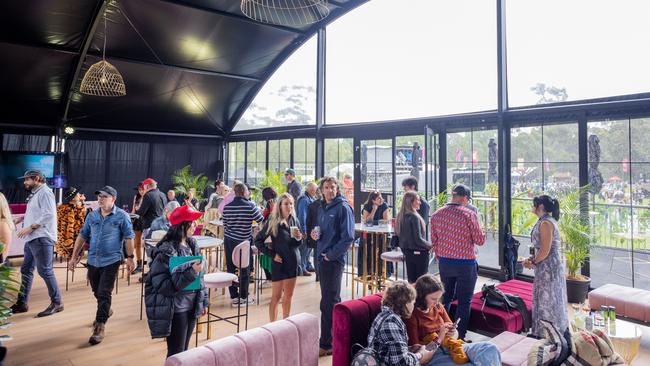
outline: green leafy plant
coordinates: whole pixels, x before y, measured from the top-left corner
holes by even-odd
[[[590,232],[590,225],[585,221],[581,215],[580,204],[580,199],[582,195],[587,193],[588,185],[574,190],[560,197],[559,201],[561,214],[558,223],[567,266],[568,278],[575,279],[581,279],[585,278],[577,273],[579,271],[590,254],[590,250],[593,243]]]
[[[176,194],[186,196],[191,188],[195,188],[196,192],[195,197],[199,202],[203,202],[207,200],[203,195],[208,187],[214,188],[213,183],[210,183],[208,177],[203,174],[193,175],[190,164],[186,166],[177,170],[176,170],[172,176],[172,180],[174,185],[174,190]]]
[[[12,314],[10,307],[15,302],[17,294],[19,293],[20,281],[15,278],[14,269],[3,264],[0,264],[0,329],[5,329],[12,325],[12,323],[8,321]],[[7,335],[0,335],[0,341],[4,341],[11,340],[11,337]],[[5,244],[0,242],[0,252],[4,252]]]
[[[512,234],[516,236],[528,236],[533,226],[539,218],[531,212],[531,201],[521,199],[525,192],[523,192],[512,197]]]
[[[263,188],[271,187],[277,192],[278,196],[286,192],[286,184],[283,183],[284,171],[274,172],[270,171],[266,171],[264,177],[259,180],[257,185],[257,189],[251,192],[251,199],[255,202],[260,204],[264,202],[262,202],[262,196],[261,192]],[[298,181],[299,179],[297,176],[296,178]]]

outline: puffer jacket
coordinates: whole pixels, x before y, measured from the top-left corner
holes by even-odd
[[[172,319],[174,314],[174,296],[196,279],[197,275],[192,268],[191,262],[184,263],[172,273],[169,267],[170,257],[179,255],[173,243],[166,241],[158,244],[152,251],[152,263],[145,282],[145,301],[147,318],[152,338],[161,338],[169,336],[171,332]],[[207,291],[202,281],[195,300],[195,317],[199,317],[209,302]],[[195,240],[191,237],[186,240],[194,256],[200,254]]]

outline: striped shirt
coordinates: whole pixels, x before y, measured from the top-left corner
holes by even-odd
[[[485,238],[481,229],[476,213],[463,206],[455,204],[448,204],[435,212],[431,218],[431,232],[433,249],[438,258],[444,258],[466,260],[476,260],[475,245],[484,245]]]
[[[233,240],[238,241],[251,240],[252,236],[252,222],[262,223],[263,215],[254,203],[242,197],[235,197],[232,202],[224,206],[223,214],[224,236]]]

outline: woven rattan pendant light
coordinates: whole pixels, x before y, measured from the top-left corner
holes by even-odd
[[[106,31],[106,14],[104,11],[104,45],[102,55],[102,60],[90,66],[82,79],[80,89],[81,93],[89,95],[106,97],[125,96],[126,92],[125,84],[122,76],[115,66],[106,61],[105,56],[107,34]]]
[[[307,25],[320,21],[329,15],[329,9],[327,5],[327,0],[241,0],[241,11],[248,17],[254,20],[264,23],[296,27]]]

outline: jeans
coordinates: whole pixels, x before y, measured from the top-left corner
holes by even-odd
[[[464,344],[463,348],[470,361],[467,365],[486,366],[501,366],[501,360],[498,348],[493,344],[489,342],[479,342],[475,343]],[[425,366],[454,366],[456,365],[446,350],[439,348],[434,354],[432,360],[428,362]]]
[[[240,297],[244,299],[248,297],[251,265],[253,263],[252,258],[252,250],[250,256],[249,266],[245,268],[240,268],[240,275],[239,284],[234,284],[229,287],[230,298],[233,299]],[[236,274],[237,267],[235,265],[232,260],[232,254],[236,246],[241,243],[227,237],[224,240],[224,244],[226,255],[227,272],[229,273]]]
[[[443,303],[448,313],[449,312],[451,303],[455,297],[458,301],[455,318],[461,318],[458,328],[459,338],[464,339],[465,337],[470,317],[470,306],[477,279],[477,267],[476,263],[464,264],[451,263],[443,259],[439,263],[439,269],[440,277],[444,287]]]
[[[300,264],[299,265],[302,272],[307,272],[308,270],[313,268],[313,267],[310,261],[310,257],[312,250],[307,244],[305,240],[299,247],[300,254],[301,258]]]
[[[320,306],[321,314],[321,326],[320,347],[324,349],[332,349],[332,316],[334,305],[341,301],[340,294],[344,264],[337,261],[329,261],[321,260],[319,263],[321,296]]]
[[[417,251],[406,249],[402,251],[405,257],[405,263],[408,280],[409,283],[413,284],[421,276],[428,273],[429,257],[429,252],[426,250],[419,250]]]
[[[109,312],[111,307],[112,293],[121,262],[119,261],[107,266],[101,267],[95,267],[88,264],[88,279],[97,302],[96,322],[101,323],[106,323],[109,317]]]
[[[56,278],[53,271],[53,253],[54,243],[50,238],[41,237],[26,242],[24,246],[24,261],[21,267],[22,282],[20,292],[17,299],[20,303],[28,304],[29,294],[32,288],[34,267],[36,267],[38,273],[45,283],[47,287],[49,296],[52,303],[61,304],[61,297]]]
[[[191,337],[196,323],[196,319],[194,315],[194,311],[186,311],[188,312],[174,313],[172,320],[171,330],[170,335],[166,337],[167,349],[167,357],[186,351],[188,348]]]

